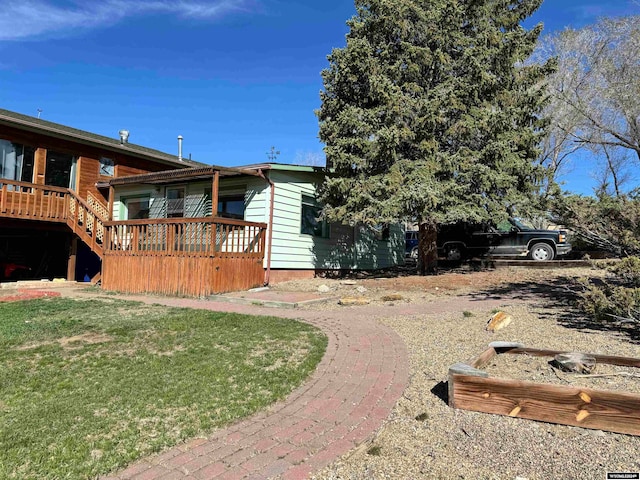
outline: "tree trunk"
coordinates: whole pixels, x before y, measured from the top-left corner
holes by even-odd
[[[430,220],[428,221],[424,221],[420,224],[419,229],[418,267],[418,272],[420,275],[433,274],[437,274],[437,248],[436,244],[437,234],[437,224]]]

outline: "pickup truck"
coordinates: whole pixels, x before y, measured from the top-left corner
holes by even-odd
[[[549,261],[569,253],[572,247],[567,238],[567,232],[563,230],[542,230],[532,228],[515,219],[511,219],[496,226],[488,222],[480,223],[459,223],[439,226],[437,244],[439,257],[454,261],[472,257],[489,255],[494,256],[517,257],[528,258],[535,261]]]

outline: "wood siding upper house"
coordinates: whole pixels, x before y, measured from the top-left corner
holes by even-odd
[[[316,220],[320,206],[316,200],[316,188],[324,179],[324,169],[302,166],[271,164],[236,167],[243,172],[262,172],[266,178],[249,174],[222,177],[219,184],[218,203],[218,214],[223,217],[239,219],[249,222],[272,224],[272,231],[267,242],[263,268],[271,270],[276,281],[326,270],[372,270],[390,267],[404,262],[404,232],[401,225],[392,225],[387,229],[376,230],[365,226],[354,227],[338,224],[327,225]],[[183,212],[184,218],[211,216],[211,179],[193,179],[155,185],[136,184],[133,176],[129,185],[116,185],[113,207],[113,218],[121,220],[131,219],[131,212],[126,204],[139,205],[139,198],[148,203],[148,212],[143,213],[151,218],[165,218],[172,207],[168,192],[177,188],[183,189],[183,201],[178,210]],[[274,186],[273,215],[271,220],[271,180]]]
[[[106,205],[108,192],[97,188],[98,182],[105,182],[114,178],[164,170],[194,167],[202,164],[190,161],[179,161],[176,156],[123,141],[116,135],[112,138],[80,130],[44,120],[0,109],[0,154],[13,146],[14,150],[22,149],[18,154],[14,153],[14,161],[8,160],[9,155],[0,155],[0,178],[71,189],[77,193],[79,197],[86,200],[89,195],[93,195]],[[59,168],[55,163],[62,164]]]
[[[176,156],[123,141],[117,135],[106,137],[0,108],[0,262],[8,261],[28,266],[32,278],[49,278],[66,276],[69,280],[99,273],[104,228],[102,223],[109,220],[109,188],[97,188],[114,178],[171,169],[181,169],[202,165],[196,162],[180,161]]]

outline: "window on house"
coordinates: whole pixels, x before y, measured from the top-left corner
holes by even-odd
[[[144,219],[148,219],[150,210],[150,197],[148,196],[141,197],[123,198],[122,201],[125,207],[127,220]]]
[[[0,178],[28,182],[33,182],[33,171],[35,152],[35,148],[0,139]]]
[[[312,196],[302,194],[301,217],[301,234],[311,235],[313,236],[327,238],[329,237],[329,228],[327,223],[320,219],[322,208],[315,198]]]
[[[74,172],[76,164],[74,156],[70,154],[62,153],[49,150],[47,152],[46,161],[45,184],[48,185],[69,188],[75,188],[75,185],[72,185],[72,180],[75,180]]]
[[[99,174],[105,176],[114,176],[114,171],[115,167],[114,160],[106,157],[102,157],[100,160],[100,170]]]
[[[217,216],[235,219],[244,220],[245,216],[245,197],[244,193],[224,193],[224,191],[219,194],[217,212]],[[212,196],[212,188],[206,188],[204,192],[205,194],[205,201],[208,208],[208,212],[211,212]]]
[[[22,146],[21,174],[20,177],[21,181],[26,182],[34,182],[33,175],[34,175],[35,153],[35,148],[27,146]]]
[[[173,218],[184,217],[185,197],[185,187],[178,187],[176,188],[167,188],[166,191],[167,213],[167,218]]]
[[[379,241],[388,241],[390,237],[390,230],[389,225],[383,224],[379,224],[371,227],[374,233],[375,239]]]
[[[220,196],[218,202],[218,216],[226,218],[230,218],[244,220],[245,206],[245,202],[244,195],[231,195],[227,196]]]

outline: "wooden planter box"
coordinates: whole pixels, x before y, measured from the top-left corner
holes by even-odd
[[[569,352],[528,348],[518,344],[499,342],[492,342],[487,349],[475,358],[465,363],[458,363],[449,367],[448,386],[448,395],[449,405],[454,408],[508,416],[634,435],[640,435],[640,395],[635,394],[560,385],[554,385],[508,379],[489,377],[488,373],[482,370],[496,355],[507,354],[520,354],[553,358],[557,354]],[[629,367],[640,367],[640,359],[601,355],[593,355],[598,363]]]

